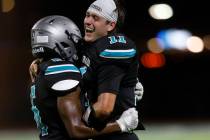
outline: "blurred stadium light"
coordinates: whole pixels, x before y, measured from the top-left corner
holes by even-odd
[[[6,13],[12,10],[15,6],[15,0],[1,0],[1,2],[2,12]]]
[[[171,18],[173,15],[173,10],[171,6],[167,4],[155,4],[151,6],[148,11],[149,11],[150,16],[155,19],[160,20],[165,20]]]
[[[163,41],[161,39],[157,38],[152,38],[148,40],[147,43],[148,50],[154,53],[160,53],[164,51],[163,45]]]
[[[165,65],[165,58],[163,54],[159,53],[154,53],[146,52],[148,53],[144,53],[141,57],[141,63],[142,63],[144,67],[149,68],[157,68],[161,67]]]
[[[205,35],[203,38],[204,46],[207,50],[210,50],[210,35]]]
[[[201,38],[196,36],[192,36],[188,38],[187,41],[187,49],[191,52],[195,53],[199,53],[203,51],[204,47],[204,44]]]
[[[162,47],[166,49],[170,49],[173,48],[171,49],[185,50],[187,46],[187,40],[191,35],[190,31],[182,29],[169,29],[165,30],[160,30],[162,31],[158,32],[157,37],[158,38],[162,41],[159,43],[164,45]]]

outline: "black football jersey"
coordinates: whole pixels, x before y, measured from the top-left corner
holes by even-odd
[[[43,62],[39,65],[39,69],[40,71],[38,76],[34,84],[32,84],[31,89],[31,93],[30,95],[32,107],[31,108],[34,114],[34,120],[36,121],[37,127],[40,131],[40,139],[43,140],[70,140],[64,125],[59,115],[57,108],[57,99],[59,96],[63,96],[67,94],[71,93],[71,91],[74,91],[79,84],[81,79],[81,74],[79,69],[73,64],[67,61],[57,58],[47,61]]]
[[[114,111],[111,116],[109,120],[115,120],[121,115],[123,111],[131,107],[134,107],[134,88],[136,84],[137,80],[138,66],[138,57],[136,48],[135,43],[125,36],[121,34],[114,34],[107,36],[103,37],[97,40],[93,44],[85,45],[83,48],[82,55],[83,53],[82,60],[82,65],[81,69],[83,69],[83,82],[84,92],[85,90],[89,99],[91,103],[97,102],[97,98],[101,93],[108,92],[115,94],[117,94],[117,97]]]

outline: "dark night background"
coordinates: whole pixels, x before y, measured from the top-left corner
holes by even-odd
[[[94,0],[20,0],[15,2],[15,6],[13,10],[7,13],[0,12],[0,98],[0,128],[27,127],[34,127],[34,123],[32,114],[30,110],[30,104],[28,87],[29,81],[28,67],[33,59],[30,50],[30,29],[37,20],[48,15],[63,15],[68,17],[75,21],[82,31],[83,27],[83,20],[87,8]],[[210,68],[209,64],[210,58],[210,51],[205,49],[202,53],[195,54],[188,52],[163,52],[166,58],[166,63],[163,67],[150,69],[145,67],[141,64],[139,71],[139,78],[144,86],[144,96],[139,105],[142,115],[143,121],[147,122],[152,121],[201,121],[205,120],[210,121],[210,87],[209,83],[210,75]],[[210,34],[209,7],[201,1],[167,0],[163,1],[157,0],[143,0],[139,1],[135,0],[125,0],[125,6],[127,13],[125,24],[123,28],[123,32],[136,42],[141,56],[145,52],[147,52],[146,44],[147,40],[155,36],[160,29],[175,28],[184,28],[190,30],[192,34],[201,37]],[[167,2],[174,8],[174,16],[170,19],[163,21],[158,21],[151,18],[148,13],[148,9],[151,4]]]

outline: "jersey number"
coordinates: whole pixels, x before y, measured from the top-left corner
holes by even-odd
[[[48,135],[48,130],[47,132],[48,127],[42,123],[39,111],[34,102],[35,97],[36,99],[35,92],[35,85],[32,85],[31,88],[31,92],[30,96],[31,104],[32,105],[31,110],[32,110],[34,115],[34,119],[37,125],[37,128],[39,128],[41,132],[42,137],[43,136]]]
[[[110,40],[110,44],[113,44],[118,42],[119,43],[126,43],[125,37],[123,36],[116,36],[118,37],[114,36],[111,36],[107,38],[111,39]]]

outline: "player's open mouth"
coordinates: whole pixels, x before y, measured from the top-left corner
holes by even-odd
[[[85,27],[85,32],[90,33],[91,33],[95,31],[95,28]]]

